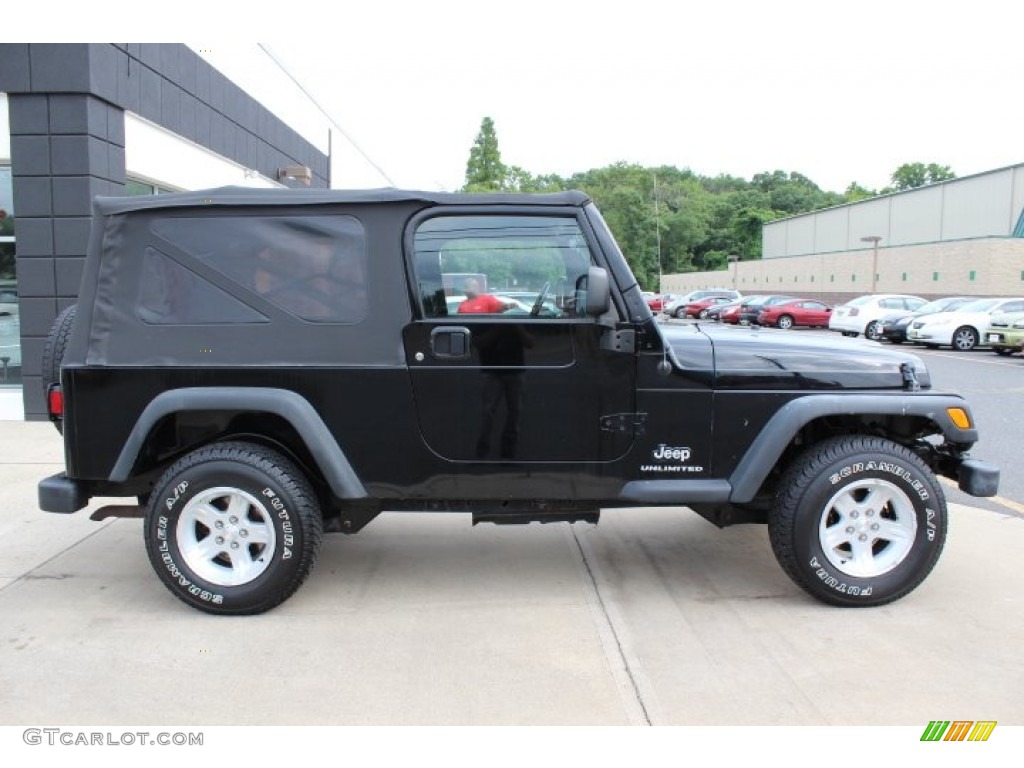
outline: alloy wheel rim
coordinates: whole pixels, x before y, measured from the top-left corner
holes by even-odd
[[[253,581],[266,571],[276,550],[276,534],[271,515],[263,503],[247,492],[232,487],[216,487],[198,494],[187,503],[178,519],[176,530],[178,548],[186,565],[200,578],[218,586],[239,586]]]
[[[851,484],[834,494],[824,507],[818,528],[819,542],[825,556],[834,567],[846,575],[857,578],[871,578],[883,575],[897,567],[912,550],[917,531],[917,515],[908,495],[890,481],[876,478],[868,478]]]

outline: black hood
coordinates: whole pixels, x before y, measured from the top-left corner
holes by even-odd
[[[661,334],[674,353],[678,364],[685,366],[685,359],[693,359],[694,346],[711,341],[716,388],[841,390],[848,389],[904,389],[907,385],[904,369],[907,365],[922,388],[930,388],[930,379],[924,363],[915,355],[886,348],[875,342],[807,332],[726,327],[714,324],[696,324],[688,326],[660,326]]]

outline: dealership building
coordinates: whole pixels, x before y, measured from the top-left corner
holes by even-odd
[[[839,302],[867,293],[907,293],[929,298],[953,295],[1024,296],[1024,163],[957,179],[768,222],[762,229],[762,260],[733,262],[726,271],[664,275],[662,292],[681,293],[708,287],[734,287],[745,294],[781,293]]]
[[[56,314],[76,300],[84,264],[94,195],[148,195],[229,185],[256,187],[331,187],[332,160],[353,155],[345,137],[332,134],[331,122],[271,53],[263,46],[236,46],[215,51],[175,44],[0,44],[0,418],[45,418],[41,376],[42,349]]]

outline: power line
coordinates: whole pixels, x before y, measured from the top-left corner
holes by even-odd
[[[317,100],[267,47],[262,44],[257,44],[263,51],[318,109],[330,123],[334,127],[338,130],[370,165],[393,187],[397,186],[388,174],[375,162],[369,156],[362,148],[336,121]]]

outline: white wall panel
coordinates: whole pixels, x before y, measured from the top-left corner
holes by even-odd
[[[127,174],[186,190],[203,189],[229,185],[253,187],[280,187],[281,185],[211,151],[166,130],[132,113],[125,112],[125,157]]]
[[[1013,228],[1009,226],[1012,182],[1012,169],[1005,170],[965,179],[946,184],[941,239],[948,240],[987,236],[1008,236]]]
[[[846,250],[848,234],[850,210],[849,206],[824,211],[816,215],[815,247],[813,252],[820,253],[826,253]]]
[[[788,222],[782,221],[783,222],[769,223],[764,225],[762,232],[762,254],[763,258],[773,258],[787,255],[786,250],[786,235]]]
[[[862,242],[861,238],[867,236],[881,236],[883,245],[888,244],[890,236],[890,196],[879,199],[870,200],[850,206],[850,224],[847,245],[848,250],[854,250],[870,246],[870,244]]]
[[[885,245],[903,245],[937,241],[941,238],[943,199],[943,190],[949,185],[937,185],[898,195],[891,197],[891,217],[890,236]]]
[[[1018,166],[1012,169],[1013,174],[1011,208],[1011,215],[1008,223],[1011,233],[1024,211],[1024,166]]]
[[[815,252],[815,232],[816,216],[804,216],[788,220],[787,243],[787,249],[788,255],[807,255]]]

